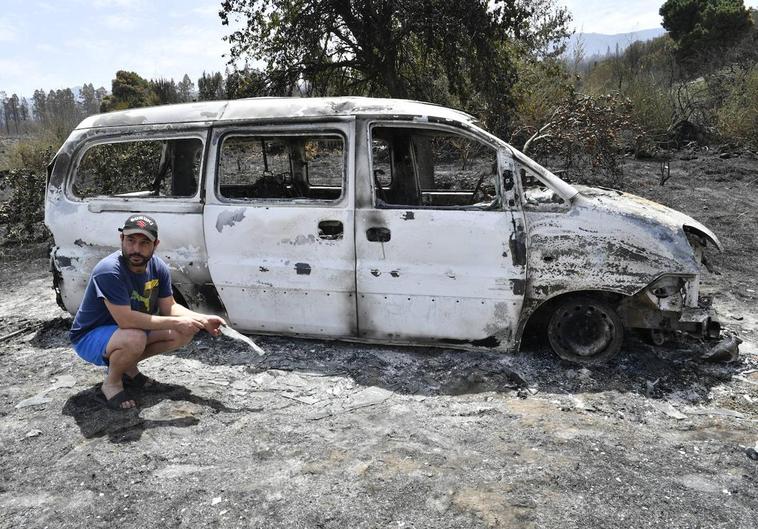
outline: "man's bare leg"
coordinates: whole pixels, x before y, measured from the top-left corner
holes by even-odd
[[[102,391],[107,400],[124,390],[122,379],[123,374],[134,370],[145,351],[147,343],[147,337],[144,331],[136,329],[117,329],[111,337],[106,347],[105,357],[109,362],[109,368],[108,373],[102,385]],[[128,400],[121,404],[122,408],[133,408],[137,403],[133,400]]]
[[[153,331],[148,335],[145,349],[140,361],[155,355],[175,350],[189,343],[195,334],[183,334],[174,330],[161,330],[159,331]]]
[[[158,330],[156,331],[151,331],[146,340],[146,345],[142,353],[134,366],[125,372],[129,377],[134,378],[140,372],[136,364],[150,357],[175,350],[189,343],[192,339],[193,335],[186,335],[173,330]]]

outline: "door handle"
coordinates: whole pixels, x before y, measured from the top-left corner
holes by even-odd
[[[332,240],[342,239],[344,231],[343,222],[336,220],[324,220],[319,222],[318,227],[319,239]]]
[[[391,233],[389,229],[385,227],[372,227],[367,230],[366,234],[368,241],[385,243],[390,241],[391,237]]]

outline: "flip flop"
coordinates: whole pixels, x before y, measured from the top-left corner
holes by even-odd
[[[129,408],[122,407],[122,404],[127,401],[134,400],[125,391],[121,391],[109,399],[103,394],[106,400],[105,401],[106,406],[110,409],[119,411],[123,411],[136,408],[136,406]]]
[[[133,378],[126,374],[122,374],[122,381],[125,387],[131,388],[139,391],[156,393],[168,391],[172,388],[169,385],[161,383],[139,372],[134,378]]]

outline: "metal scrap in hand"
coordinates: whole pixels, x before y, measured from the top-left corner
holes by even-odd
[[[256,352],[258,355],[262,356],[266,354],[264,350],[258,346],[255,342],[248,337],[235,330],[227,325],[223,325],[220,327],[220,331],[223,335],[235,340],[243,342]]]

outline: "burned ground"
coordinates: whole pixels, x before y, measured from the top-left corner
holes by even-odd
[[[752,528],[758,524],[758,445],[758,360],[756,192],[758,160],[749,152],[723,159],[717,154],[687,151],[672,163],[672,179],[658,187],[657,162],[627,163],[626,189],[687,212],[713,229],[727,248],[724,254],[708,253],[717,274],[705,274],[704,294],[712,296],[726,327],[744,339],[739,360],[727,365],[700,361],[705,345],[691,340],[654,347],[630,335],[619,358],[604,367],[582,368],[561,362],[537,340],[516,354],[395,347],[269,337],[255,339],[268,353],[262,358],[227,338],[202,337],[175,354],[149,360],[144,371],[169,385],[165,394],[140,394],[141,409],[122,413],[104,409],[97,390],[103,372],[78,360],[66,339],[70,318],[56,307],[43,250],[4,247],[0,273],[0,527],[370,527],[711,527]]]

